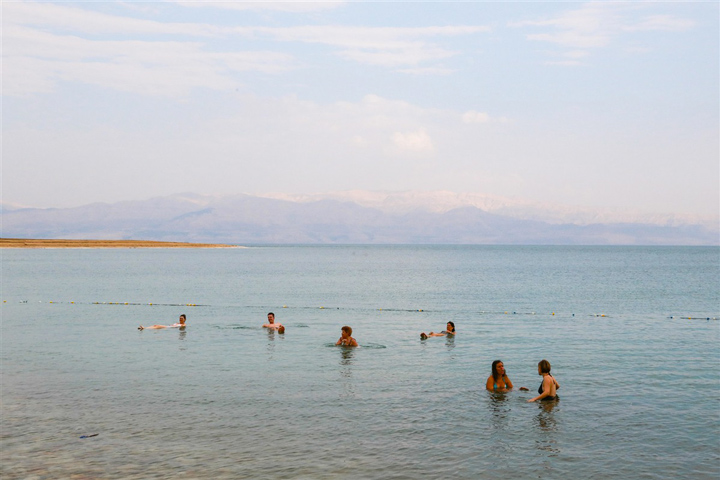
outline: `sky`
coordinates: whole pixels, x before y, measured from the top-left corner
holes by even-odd
[[[2,202],[37,207],[70,207],[92,203],[144,199],[184,192],[208,194],[317,193],[348,190],[399,191],[444,191],[484,194],[576,206],[715,216],[720,215],[720,8],[718,2],[320,2],[20,2],[2,1]]]

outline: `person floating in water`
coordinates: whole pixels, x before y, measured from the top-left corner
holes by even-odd
[[[425,334],[424,332],[419,335],[423,341],[429,337],[444,336],[449,335],[454,335],[456,334],[454,322],[448,320],[446,330],[439,332],[430,332],[429,334]]]
[[[158,324],[146,327],[143,327],[141,324],[138,328],[138,330],[151,329],[175,328],[185,328],[186,316],[184,313],[179,316],[179,322],[172,325],[160,325]]]
[[[267,313],[268,323],[264,324],[262,328],[267,328],[271,330],[277,330],[278,333],[282,334],[285,332],[285,328],[282,324],[276,323],[275,322],[275,314],[272,312]]]
[[[491,370],[492,374],[488,378],[486,384],[486,389],[493,391],[506,391],[512,389],[513,385],[508,376],[504,367],[504,363],[500,360],[496,360],[492,363]]]
[[[560,386],[556,379],[550,374],[551,366],[547,360],[543,359],[538,363],[538,374],[543,376],[543,380],[538,390],[539,395],[527,401],[530,402],[534,402],[538,400],[545,401],[550,401],[558,399],[556,393]]]
[[[336,345],[346,346],[351,347],[358,347],[358,342],[352,336],[352,328],[348,326],[343,326],[341,329],[341,338],[337,341]]]

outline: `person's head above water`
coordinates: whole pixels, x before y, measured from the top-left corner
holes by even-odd
[[[503,362],[500,360],[495,360],[492,364],[492,375],[495,380],[497,380],[501,378],[506,374],[505,371]]]
[[[268,321],[271,325],[272,324],[274,323],[275,315],[273,312],[269,312],[267,315]]]
[[[341,329],[342,332],[346,333],[349,338],[352,334],[352,328],[348,326],[343,326]]]
[[[186,320],[186,316],[185,314],[181,314],[179,317],[179,323],[184,324]]]
[[[551,366],[549,361],[548,361],[544,359],[538,363],[538,370],[540,374],[549,374],[551,370]]]
[[[447,324],[447,331],[454,332],[455,332],[455,326],[453,322],[452,321],[448,321]]]

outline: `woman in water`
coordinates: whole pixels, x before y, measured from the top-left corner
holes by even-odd
[[[176,323],[172,325],[158,325],[158,324],[147,327],[143,327],[141,324],[138,328],[138,330],[150,329],[154,329],[173,328],[185,327],[186,316],[185,314],[181,314],[179,318],[179,323]]]
[[[506,373],[503,362],[500,360],[495,360],[492,364],[492,374],[488,378],[486,384],[487,390],[494,391],[506,391],[512,389],[513,385]]]
[[[450,335],[456,335],[455,326],[452,321],[447,321],[447,330],[440,332],[430,332],[429,334],[425,334],[424,332],[420,334],[421,340],[425,340],[429,337],[443,336]]]
[[[538,363],[538,374],[543,376],[543,380],[538,390],[539,395],[527,401],[530,402],[534,402],[538,400],[545,401],[550,401],[558,399],[556,393],[560,386],[556,379],[550,374],[551,366],[547,360],[543,359]]]
[[[357,347],[358,345],[357,341],[352,336],[352,328],[348,326],[343,326],[341,329],[341,338],[337,341],[336,345],[346,346],[351,347]]]

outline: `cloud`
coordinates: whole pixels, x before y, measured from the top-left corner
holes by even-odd
[[[429,42],[429,38],[465,36],[489,30],[482,26],[360,27],[340,25],[317,25],[282,27],[231,27],[188,22],[165,22],[108,14],[66,5],[20,2],[3,4],[3,95],[22,95],[52,92],[59,82],[74,82],[151,95],[184,96],[193,88],[232,89],[241,84],[236,75],[241,72],[258,72],[266,74],[279,74],[298,67],[300,63],[292,54],[284,53],[281,46],[274,52],[267,42],[321,44],[332,48],[330,54],[360,64],[399,69],[408,74],[446,75],[452,70],[431,64],[461,53]],[[211,41],[233,39],[245,37],[252,41],[265,42],[261,50],[220,51]],[[231,3],[221,8],[277,8],[276,4],[241,4]],[[305,8],[301,3],[292,3],[288,8]],[[250,42],[234,43],[244,45]]]
[[[58,82],[77,82],[144,94],[171,96],[185,95],[193,88],[227,89],[236,87],[239,83],[232,75],[239,72],[252,71],[275,73],[291,68],[294,60],[288,55],[272,52],[209,52],[203,43],[166,41],[109,41],[91,40],[69,35],[56,35],[23,27],[11,26],[3,31],[3,95],[20,95],[52,91]]]
[[[441,37],[464,36],[489,31],[487,26],[437,26],[408,28],[392,27],[360,27],[332,25],[319,26],[309,25],[292,27],[241,27],[234,29],[235,33],[250,37],[262,37],[284,42],[318,43],[338,48],[337,56],[363,64],[390,67],[416,66],[426,62],[431,62],[455,56],[461,52],[446,49],[435,44],[422,40],[433,37]],[[448,73],[448,69],[435,69],[427,68],[421,72],[427,74],[435,73],[444,74]],[[411,71],[409,73],[421,73]]]
[[[417,68],[401,68],[397,69],[398,72],[403,73],[415,75],[438,75],[440,76],[449,75],[456,72],[458,70],[441,67],[421,67]]]
[[[258,11],[265,10],[300,13],[329,10],[337,8],[345,4],[347,2],[337,1],[316,1],[310,2],[306,0],[260,1],[256,2],[234,1],[224,1],[222,2],[210,0],[195,0],[191,1],[182,1],[172,2],[184,7],[195,8],[212,8],[232,10],[249,10]]]
[[[600,48],[608,46],[617,41],[623,34],[639,32],[658,31],[683,31],[693,27],[695,22],[667,15],[653,15],[637,18],[647,6],[643,4],[608,3],[590,2],[577,9],[568,11],[551,18],[513,22],[508,26],[518,28],[534,28],[550,30],[547,32],[526,34],[527,40],[553,43],[563,47],[578,49]]]
[[[684,31],[692,28],[695,26],[695,22],[685,19],[676,18],[669,15],[653,15],[645,18],[639,22],[633,25],[627,25],[622,29],[628,32],[651,31],[668,31],[675,32]]]
[[[428,153],[434,151],[434,146],[431,138],[424,129],[417,130],[419,131],[405,133],[397,132],[393,134],[392,139],[395,146],[402,151],[417,153]]]
[[[490,121],[490,117],[487,113],[472,111],[466,111],[462,116],[462,121],[467,124],[474,123],[486,123]]]
[[[194,23],[178,23],[170,22],[166,23],[129,17],[112,15],[69,6],[45,3],[3,2],[3,30],[12,25],[42,27],[45,32],[49,28],[54,29],[57,34],[65,33],[80,34],[106,34],[119,33],[129,35],[152,34],[196,36],[210,37],[220,35],[225,29],[210,25]]]
[[[505,124],[510,123],[510,119],[504,116],[500,117],[492,117],[487,113],[483,112],[471,111],[466,112],[461,115],[461,119],[463,123],[468,124],[481,124],[494,123]]]

